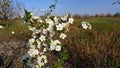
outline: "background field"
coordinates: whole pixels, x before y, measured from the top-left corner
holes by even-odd
[[[66,63],[70,63],[68,64],[73,68],[119,68],[120,66],[120,17],[89,17],[85,18],[75,19],[74,24],[72,25],[70,25],[69,32],[67,33],[68,37],[63,42],[64,47],[66,47],[68,51],[69,57]],[[28,40],[31,36],[31,32],[27,29],[27,25],[22,23],[22,20],[10,20],[6,21],[0,21],[0,24],[4,25],[4,28],[1,28],[0,31],[0,40],[3,41],[16,41],[21,40],[19,41],[24,41]],[[81,23],[82,21],[86,21],[92,24],[92,29],[90,30],[86,30],[81,27]],[[19,54],[21,55],[16,56],[16,59],[17,61],[13,61],[11,66],[14,65],[15,67],[19,67],[20,66],[15,63],[20,64],[20,59],[24,53]],[[15,34],[10,33],[13,31],[15,31]],[[22,50],[21,52],[23,52]]]

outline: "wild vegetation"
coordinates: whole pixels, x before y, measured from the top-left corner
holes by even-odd
[[[85,18],[75,19],[74,24],[72,25],[70,25],[69,32],[67,33],[68,37],[63,41],[61,42],[63,43],[65,48],[67,48],[69,56],[68,60],[66,61],[64,61],[72,67],[79,68],[88,68],[86,67],[93,68],[99,67],[102,68],[109,68],[107,67],[119,68],[120,66],[120,32],[120,22],[119,17],[97,17],[99,18],[93,17],[88,17],[90,18]],[[22,40],[29,39],[31,36],[31,32],[27,29],[26,25],[24,25],[20,22],[22,21],[18,21],[14,23],[10,21],[8,22],[12,24],[5,24],[5,27],[1,29],[0,30],[0,40],[4,41],[9,40]],[[81,27],[81,22],[84,21],[89,21],[91,23],[92,27],[92,29],[90,30],[86,30]],[[15,34],[12,34],[11,31],[15,31]],[[3,22],[2,20],[0,23],[2,24]],[[22,57],[22,55],[20,56],[16,56],[18,57]],[[7,26],[8,25],[10,26]]]
[[[50,58],[47,59],[49,60],[47,64],[44,66],[48,66],[51,68],[75,68],[120,68],[120,13],[117,13],[113,15],[109,14],[106,15],[102,14],[97,14],[94,16],[90,16],[87,14],[86,14],[82,16],[78,15],[79,14],[74,15],[74,23],[72,24],[70,24],[69,30],[66,35],[68,36],[63,40],[59,40],[64,44],[62,44],[62,48],[65,49],[59,52],[53,51],[49,51],[46,56]],[[23,22],[23,20],[19,17],[19,13],[17,18],[14,18],[14,16],[9,16],[9,14],[7,14],[6,10],[11,9],[8,4],[3,3],[3,4],[0,4],[0,9],[1,7],[3,12],[0,12],[0,67],[7,68],[27,68],[23,66],[21,62],[22,56],[29,50],[28,43],[29,40],[32,36],[32,31],[29,31],[28,26],[27,24]],[[88,29],[88,30],[82,28],[81,23],[82,21],[88,22],[92,25],[92,29]],[[50,15],[53,10],[55,6],[56,5],[53,5],[49,8],[51,8],[50,12],[47,14],[45,15]],[[6,2],[9,2],[9,0],[6,0]],[[16,44],[19,42],[21,44]],[[1,6],[5,6],[5,8],[3,7]],[[47,17],[43,17],[43,19],[45,18]],[[11,43],[11,41],[13,42],[15,43]],[[117,3],[119,3],[119,0],[118,1]],[[57,36],[53,37],[56,38]],[[57,28],[56,26],[55,30]]]

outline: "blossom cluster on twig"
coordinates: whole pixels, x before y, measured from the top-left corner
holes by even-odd
[[[56,51],[58,52],[62,50],[62,46],[61,46],[62,44],[59,39],[64,39],[68,36],[65,34],[68,30],[69,25],[73,23],[74,20],[70,14],[66,14],[68,15],[62,17],[58,17],[54,15],[51,15],[46,18],[47,19],[42,19],[38,16],[33,16],[31,12],[28,12],[26,9],[25,11],[24,22],[28,24],[28,27],[31,32],[32,30],[32,38],[30,38],[28,43],[30,48],[28,52],[22,57],[22,63],[26,65],[27,66],[34,68],[40,68],[42,67],[48,62],[46,54],[49,51]],[[56,36],[59,38],[54,38]]]

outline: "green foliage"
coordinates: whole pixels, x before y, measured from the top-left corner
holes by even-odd
[[[55,64],[55,68],[64,68],[64,64],[67,59],[68,61],[68,54],[67,49],[64,48],[64,49],[63,53],[59,53],[58,56],[57,62]]]
[[[53,2],[55,3],[51,5],[50,4],[49,9],[47,13],[46,16],[50,16],[55,8],[58,0],[56,0]]]
[[[25,8],[24,10],[25,14],[23,19],[25,19],[23,20],[29,23],[30,21],[31,23],[30,18],[32,17],[31,12],[28,12]]]

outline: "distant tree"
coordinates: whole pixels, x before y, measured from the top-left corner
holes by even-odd
[[[0,17],[4,17],[2,18],[7,19],[9,17],[7,16],[9,11],[10,5],[10,0],[0,0]]]
[[[0,0],[0,18],[2,18],[6,20],[10,18],[16,17],[16,16],[20,15],[21,7],[20,3],[16,0]],[[17,3],[17,4],[16,5],[16,3]]]
[[[77,19],[81,18],[82,17],[78,14],[74,14],[74,18]]]
[[[99,14],[100,17],[104,17],[105,16],[104,13]]]
[[[109,12],[106,16],[107,17],[111,17],[112,16]]]
[[[18,1],[20,0],[12,0],[11,7],[13,7],[14,12],[14,14],[15,12],[14,17],[18,17],[16,18],[21,17],[22,9],[24,8],[23,4]]]
[[[98,17],[100,15],[96,14],[95,13],[95,17]]]
[[[120,16],[120,12],[118,12],[113,15],[113,16],[118,17],[116,16]]]
[[[90,17],[90,15],[88,14],[83,14],[83,17]]]

